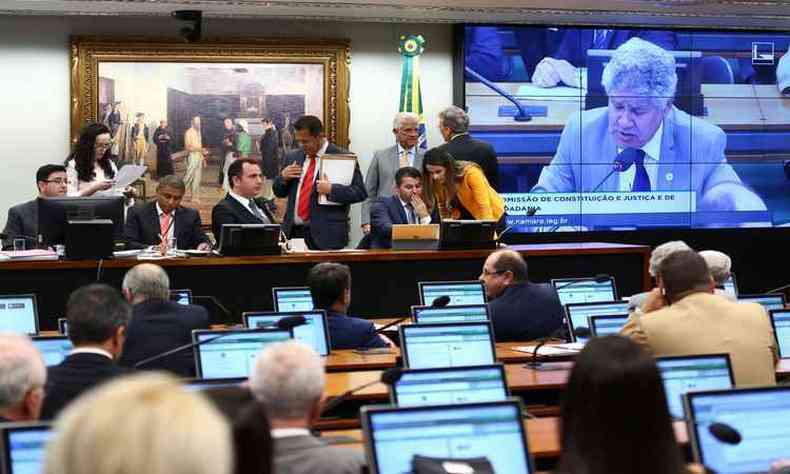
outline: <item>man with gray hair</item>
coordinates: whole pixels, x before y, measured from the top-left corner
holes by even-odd
[[[654,280],[657,279],[658,270],[663,260],[674,252],[692,250],[684,241],[669,241],[655,247],[651,253],[648,269],[649,273]],[[632,295],[629,299],[629,312],[634,311],[642,305],[648,296],[650,292],[644,292]]]
[[[39,418],[44,395],[44,388],[46,381],[46,368],[40,353],[27,336],[15,333],[1,332],[0,337],[0,422],[10,422],[35,420]]]
[[[128,302],[132,304],[132,318],[128,328],[122,357],[119,361],[119,365],[131,367],[146,359],[191,342],[191,334],[194,329],[209,329],[208,314],[204,307],[193,305],[183,305],[170,300],[170,280],[164,269],[155,264],[145,263],[134,267],[127,272],[122,282],[122,291]],[[193,350],[189,349],[141,365],[139,369],[156,370],[165,370],[184,377],[194,377],[195,369]]]
[[[419,114],[407,112],[398,112],[394,118],[392,131],[395,137],[395,145],[375,152],[366,173],[365,184],[368,196],[362,207],[361,220],[362,230],[367,235],[370,231],[370,209],[374,200],[393,196],[395,187],[395,174],[401,168],[410,166],[421,170],[424,152],[418,147],[419,137]]]
[[[313,349],[301,342],[293,340],[268,346],[258,356],[249,380],[250,389],[254,397],[263,404],[272,428],[271,434],[274,441],[274,472],[280,474],[308,474],[319,472],[326,474],[359,474],[365,463],[363,452],[354,449],[330,446],[310,433],[311,428],[320,415],[323,407],[325,377],[323,364],[319,356]]]
[[[440,112],[438,125],[441,133],[446,143],[440,146],[452,155],[455,160],[469,161],[478,164],[482,169],[490,186],[495,190],[499,191],[499,170],[496,152],[490,144],[479,140],[473,139],[469,133],[470,118],[464,110],[456,106],[450,106]]]
[[[699,251],[699,255],[705,260],[715,284],[716,288],[716,294],[726,297],[732,300],[736,300],[737,295],[725,291],[725,284],[731,277],[731,258],[726,254],[722,252],[714,250]]]
[[[608,106],[590,110],[573,116],[565,126],[556,153],[549,166],[543,169],[533,192],[640,192],[661,191],[696,192],[696,202],[702,202],[705,194],[715,187],[717,195],[725,193],[736,201],[746,193],[752,202],[753,193],[743,186],[740,179],[725,158],[726,135],[720,128],[706,121],[689,115],[673,106],[677,83],[674,56],[660,47],[638,38],[632,38],[617,49],[603,71],[602,82],[609,99]]]

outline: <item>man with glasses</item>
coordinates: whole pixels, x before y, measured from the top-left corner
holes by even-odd
[[[484,283],[497,342],[512,341],[526,341],[548,336],[561,327],[563,319],[563,310],[556,291],[550,284],[539,284],[528,281],[527,265],[520,253],[507,249],[496,251],[489,255],[484,264],[479,280]]]
[[[4,247],[12,247],[14,239],[22,239],[26,241],[26,248],[32,248],[37,241],[38,229],[38,199],[34,199],[14,206],[9,209],[5,228],[3,232],[5,234]],[[61,165],[44,165],[37,170],[36,181],[39,193],[37,198],[42,199],[66,196],[68,181],[65,167]]]

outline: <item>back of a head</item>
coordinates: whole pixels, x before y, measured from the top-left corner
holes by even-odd
[[[696,252],[692,250],[676,252],[666,257],[659,266],[658,275],[666,292],[666,296],[670,302],[674,302],[686,295],[692,293],[706,291],[711,287],[711,275],[705,260]]]
[[[127,271],[122,283],[122,288],[130,292],[136,300],[159,299],[168,300],[170,296],[170,283],[168,275],[163,268],[157,265],[148,263],[139,264]]]
[[[310,346],[295,340],[267,346],[258,356],[254,369],[250,376],[250,388],[254,397],[264,405],[270,420],[296,420],[305,419],[310,413],[323,394],[325,377],[323,364],[319,356]]]
[[[131,316],[131,309],[118,290],[104,284],[91,284],[75,290],[70,296],[66,306],[66,315],[69,326],[69,337],[75,346],[101,344],[114,336],[118,328],[127,326]]]
[[[673,253],[678,251],[691,250],[691,249],[684,241],[669,241],[657,246],[651,253],[649,264],[649,274],[654,277],[658,275],[658,268],[664,258]]]
[[[558,472],[600,474],[678,474],[684,470],[672,427],[660,373],[652,356],[631,340],[620,336],[612,335],[591,339],[577,358],[564,393],[561,408],[562,419],[561,428],[562,450]]]
[[[497,271],[501,272],[510,271],[513,275],[513,281],[518,282],[525,282],[528,278],[528,269],[527,264],[523,258],[518,252],[508,249],[505,249],[494,252],[497,257],[494,266]]]
[[[731,268],[732,262],[730,257],[726,254],[722,252],[714,250],[699,251],[699,254],[705,261],[715,283],[720,286],[724,284],[731,276]]]
[[[30,340],[28,336],[9,332],[0,332],[0,412],[17,407],[22,402],[27,392],[36,388],[43,388],[46,381],[46,369],[41,355]]]
[[[222,416],[203,395],[187,391],[179,381],[172,377],[161,374],[146,374],[126,377],[104,384],[80,397],[65,410],[55,422],[55,437],[48,447],[44,472],[51,474],[231,474],[233,459],[230,428]]]
[[[324,262],[316,265],[309,271],[307,279],[307,284],[310,289],[311,295],[316,309],[327,309],[340,299],[346,289],[350,288],[351,284],[351,279],[350,270],[347,265],[330,262]]]
[[[450,106],[440,112],[441,125],[449,129],[454,133],[466,133],[468,130],[470,121],[469,117],[465,111],[459,107],[455,106]]]

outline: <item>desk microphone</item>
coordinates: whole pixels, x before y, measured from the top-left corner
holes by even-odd
[[[486,86],[490,88],[509,101],[513,103],[516,107],[517,113],[513,117],[516,122],[526,122],[532,119],[531,115],[526,110],[523,105],[516,98],[466,65],[465,67],[465,72]]]
[[[595,192],[616,172],[620,173],[628,170],[634,164],[636,157],[636,149],[632,148],[626,148],[616,156],[612,164],[612,168],[608,174],[604,178],[591,192]]]
[[[399,318],[375,330],[375,334],[379,334],[385,331],[390,328],[410,319],[411,319],[411,316],[407,316],[405,317]]]
[[[334,398],[325,405],[321,411],[321,416],[335,408],[357,392],[378,383],[383,383],[389,386],[394,385],[400,378],[402,374],[402,368],[394,367],[383,371],[379,379],[362,384],[353,388]]]
[[[610,280],[610,275],[606,274],[596,274],[592,279],[597,283],[604,283]],[[556,292],[570,286],[583,282],[588,282],[590,279],[583,279],[581,280],[575,280],[564,284],[560,286],[555,288]]]
[[[201,296],[196,295],[192,298],[196,300],[199,299],[203,299],[208,300],[215,304],[224,314],[228,320],[232,319],[232,315],[231,311],[226,308],[217,298],[211,295]]]
[[[780,287],[764,292],[764,294],[768,294],[775,293],[783,292],[789,288],[790,288],[790,284],[786,284]]]
[[[538,339],[538,344],[533,348],[532,357],[530,361],[524,366],[530,368],[537,369],[541,367],[542,363],[538,361],[538,355],[540,348],[544,346],[547,343],[552,340],[561,339],[566,340],[566,332],[564,327],[560,327],[549,335],[545,337]]]

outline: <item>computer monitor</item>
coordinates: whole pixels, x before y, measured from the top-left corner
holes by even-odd
[[[495,360],[495,351],[492,326],[490,322],[469,322],[465,323],[440,323],[427,325],[411,324],[399,326],[399,331],[404,367],[411,368],[443,368],[461,366],[473,366],[494,364]]]
[[[738,291],[737,282],[735,274],[731,274],[729,278],[724,283],[721,289],[726,293],[730,295],[735,298],[739,297],[738,296]]]
[[[656,357],[656,363],[661,373],[669,411],[672,417],[680,420],[684,419],[683,404],[683,394],[692,391],[715,390],[728,389],[734,387],[734,381],[729,354],[716,354]]]
[[[294,311],[309,311],[314,309],[314,305],[309,287],[274,287],[272,291],[275,311],[289,312]]]
[[[59,332],[61,335],[68,336],[68,322],[67,318],[58,318],[58,328]]]
[[[690,420],[689,436],[695,461],[709,468],[712,472],[727,473],[738,473],[769,472],[771,464],[778,460],[787,458],[790,444],[790,429],[788,429],[787,415],[790,411],[790,386],[767,387],[699,392],[689,392],[684,397],[685,413]],[[709,431],[710,424],[719,422],[726,424],[741,435],[741,441],[736,444],[727,444],[716,439]]]
[[[415,455],[442,458],[463,458],[486,457],[497,474],[532,474],[534,470],[528,449],[520,401],[511,399],[506,401],[414,407],[388,407],[366,406],[361,409],[361,421],[367,459],[371,474],[396,474],[413,472],[412,461]]]
[[[390,388],[390,396],[393,404],[401,406],[416,406],[442,404],[454,404],[472,402],[497,401],[505,400],[509,396],[504,367],[501,363],[487,366],[460,367],[429,369],[403,369],[400,377]]]
[[[476,305],[465,305],[441,307],[421,306],[411,306],[411,313],[415,323],[420,324],[451,322],[484,321],[490,320],[489,309],[487,304],[478,304]]]
[[[267,255],[277,255],[281,254],[280,241],[281,231],[280,224],[223,224],[219,241],[219,252],[225,256],[244,256]]]
[[[245,327],[250,328],[276,328],[278,321],[286,317],[304,316],[306,323],[293,328],[293,337],[310,346],[321,356],[326,356],[330,353],[331,347],[327,317],[325,310],[311,310],[313,311],[273,312],[269,311],[257,312],[246,312],[242,314]]]
[[[39,206],[38,227],[43,243],[49,245],[64,244],[66,239],[66,227],[69,220],[83,221],[97,219],[110,219],[113,224],[113,233],[115,240],[121,240],[123,235],[124,215],[124,196],[91,196],[89,197],[63,197],[38,199]]]
[[[615,315],[628,316],[628,303],[623,301],[603,301],[605,302],[585,303],[573,303],[565,305],[566,321],[572,341],[583,341],[589,339],[585,337],[580,337],[576,335],[576,328],[585,328],[589,330],[589,323],[588,319],[590,316],[607,315]]]
[[[258,354],[264,347],[270,344],[286,341],[293,337],[292,331],[275,329],[249,329],[235,330],[220,331],[208,330],[193,330],[192,335],[193,342],[202,342],[195,350],[196,373],[198,378],[206,379],[227,378],[244,378],[248,377]]]
[[[786,302],[783,294],[764,294],[760,295],[738,295],[738,302],[746,302],[759,303],[764,307],[766,311],[784,309]]]
[[[73,344],[67,336],[34,336],[32,339],[33,343],[38,349],[42,355],[46,366],[52,366],[60,364],[70,353],[73,349]]]
[[[440,226],[440,248],[445,249],[492,249],[496,248],[496,242],[495,238],[496,232],[497,222],[492,220],[464,220],[442,219]]]
[[[186,389],[190,391],[201,391],[209,389],[234,387],[238,387],[248,379],[243,377],[241,378],[228,378],[206,379],[193,379],[184,381]]]
[[[24,295],[4,295],[0,296],[0,331],[5,331],[26,334],[38,334],[38,317],[36,300],[36,296],[32,294],[26,294]]]
[[[619,299],[616,288],[614,277],[610,277],[604,281],[598,281],[594,278],[572,278],[552,279],[551,282],[557,291],[561,304],[601,302],[615,301]]]
[[[175,290],[170,290],[170,300],[182,305],[188,305],[192,304],[192,291],[189,289],[179,289]]]
[[[603,336],[613,334],[618,334],[627,321],[628,317],[627,315],[599,315],[597,316],[590,316],[588,319],[589,329],[592,336]]]
[[[0,463],[0,473],[5,474],[36,474],[44,472],[45,451],[47,443],[54,433],[49,422],[18,422],[14,423],[0,424],[0,444],[2,448]]]
[[[444,281],[418,282],[418,286],[420,297],[420,304],[430,306],[439,298],[447,295],[450,299],[449,305],[453,306],[458,305],[481,304],[485,304],[485,293],[483,283],[475,280],[468,281]]]
[[[782,359],[790,358],[790,309],[783,309],[781,310],[773,310],[769,311],[770,316],[774,331],[774,334],[777,342],[779,355]]]

